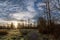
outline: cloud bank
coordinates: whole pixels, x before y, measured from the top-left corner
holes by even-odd
[[[43,17],[43,16],[46,16],[46,14],[44,12],[46,4],[40,0],[0,0],[0,20],[3,20],[3,21],[11,21],[11,20],[16,20],[17,21],[17,20],[21,20],[21,19],[28,20],[28,19],[31,19],[31,20],[37,20],[41,16]],[[57,0],[52,0],[52,1],[50,1],[50,6],[52,6],[50,7],[52,11],[50,12],[53,13],[53,16],[59,18],[59,17],[56,16],[60,15],[60,13],[58,9],[55,10],[55,5],[57,8],[59,8],[59,6]],[[58,11],[58,12],[57,11]],[[57,14],[58,13],[58,14]]]

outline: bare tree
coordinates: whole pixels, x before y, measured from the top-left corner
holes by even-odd
[[[13,30],[14,26],[13,23],[11,23],[11,27]]]

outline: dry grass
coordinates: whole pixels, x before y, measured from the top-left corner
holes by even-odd
[[[7,35],[9,33],[5,30],[0,30],[0,35]]]

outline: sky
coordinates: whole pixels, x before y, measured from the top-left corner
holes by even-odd
[[[42,16],[43,17],[43,16],[46,16],[46,14],[44,13],[44,10],[46,10],[45,7],[46,4],[43,1],[45,1],[45,0],[0,0],[0,22],[6,22],[6,21],[18,21],[18,20],[28,20],[29,18],[30,20],[35,21],[40,17]],[[56,7],[59,8],[60,6],[58,5],[58,1],[57,0],[50,1],[51,10],[53,10],[51,11],[51,15],[53,15],[52,17],[54,17],[60,20],[59,18],[60,12],[58,9],[56,9]],[[57,6],[55,7],[55,6]],[[52,5],[51,5],[52,4]],[[57,13],[58,13],[58,14]],[[57,16],[58,16],[58,17]]]

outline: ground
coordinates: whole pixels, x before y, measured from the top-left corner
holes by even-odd
[[[8,33],[7,35],[0,36],[0,40],[48,40],[48,35],[44,35],[39,33],[37,29],[12,29],[8,30],[4,29],[9,32]],[[3,29],[2,28],[2,30],[3,30]],[[50,37],[50,39],[51,39],[51,38]],[[52,38],[52,40],[53,40],[53,39]]]

